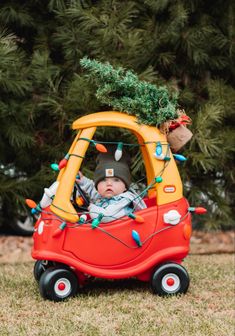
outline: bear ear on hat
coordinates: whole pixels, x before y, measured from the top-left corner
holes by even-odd
[[[105,152],[102,153],[101,151],[96,157],[96,162],[97,166],[101,161],[111,158],[109,159],[112,159],[112,157],[109,153],[109,151]]]
[[[96,164],[98,164],[102,161],[104,160],[105,161],[107,160],[112,161],[116,161],[115,158],[115,153],[117,149],[117,144],[108,144],[110,145],[106,145],[107,151],[108,152],[103,153],[99,153],[96,158]],[[122,150],[123,151],[122,156],[118,161],[125,162],[130,166],[131,164],[131,158],[130,156],[125,149],[124,147]]]

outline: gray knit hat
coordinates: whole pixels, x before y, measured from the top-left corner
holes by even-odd
[[[107,150],[108,150],[107,153],[100,153],[97,157],[97,165],[94,174],[94,179],[95,185],[97,188],[97,184],[106,177],[117,177],[121,179],[125,184],[127,189],[129,188],[131,181],[131,176],[129,168],[131,162],[130,157],[123,148],[123,153],[121,158],[117,161],[115,160],[114,155],[115,151],[117,148],[117,146],[106,146]]]

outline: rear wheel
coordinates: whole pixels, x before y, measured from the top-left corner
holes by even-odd
[[[33,234],[34,230],[34,228],[35,218],[32,216],[24,214],[19,214],[17,218],[10,223],[11,229],[15,231],[14,232],[20,235],[26,236],[30,236]]]
[[[7,214],[3,219],[3,221],[1,229],[4,233],[16,235],[25,236],[32,236],[32,235],[34,231],[34,227],[35,219],[31,216],[25,213],[20,212],[22,213],[18,214],[12,215],[7,216]]]
[[[155,271],[152,277],[152,288],[154,293],[162,296],[169,295],[173,295],[181,293],[186,293],[188,289],[190,280],[187,272],[185,268],[178,264],[173,263],[170,263],[159,266]]]
[[[53,267],[46,270],[42,275],[39,281],[39,287],[40,293],[43,298],[48,299],[54,301],[61,301],[73,296],[77,293],[78,287],[78,281],[77,277],[72,270],[64,268],[57,267]]]
[[[45,260],[37,260],[34,265],[34,269],[33,271],[34,277],[37,282],[41,279],[40,278],[42,275],[48,268],[53,266],[55,264],[51,261]]]

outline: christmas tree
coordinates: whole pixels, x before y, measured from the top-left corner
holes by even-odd
[[[178,118],[176,94],[171,100],[167,88],[162,86],[158,88],[154,85],[145,81],[140,81],[137,75],[130,71],[120,67],[115,69],[108,63],[102,63],[95,60],[91,60],[85,57],[80,62],[83,68],[88,70],[91,80],[95,81],[97,87],[96,98],[101,101],[101,103],[106,104],[119,111],[126,112],[131,115],[135,115],[139,123],[143,123],[149,125],[159,126],[164,122],[173,120]]]

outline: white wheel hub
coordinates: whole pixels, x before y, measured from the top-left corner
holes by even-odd
[[[165,292],[171,293],[175,293],[180,287],[180,281],[179,276],[173,273],[167,273],[162,279],[162,287]]]
[[[71,284],[71,282],[66,278],[61,278],[57,280],[54,286],[54,290],[57,296],[61,298],[63,298],[67,297],[70,293],[72,289]]]

